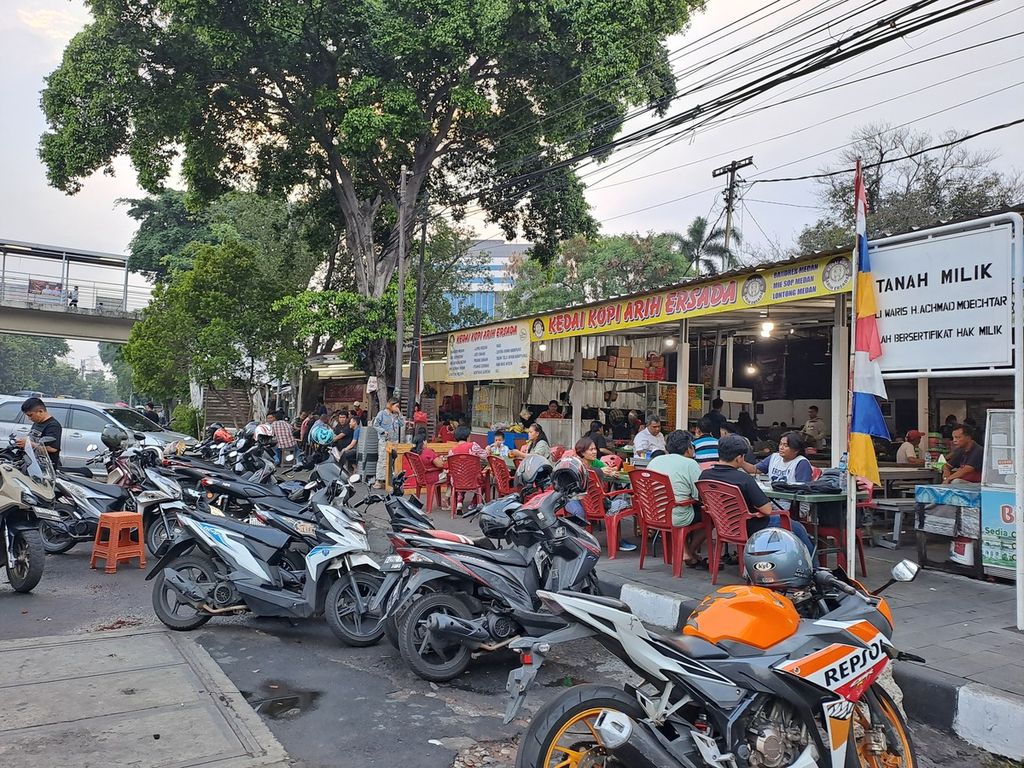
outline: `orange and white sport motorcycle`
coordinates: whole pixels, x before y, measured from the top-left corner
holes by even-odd
[[[547,653],[557,644],[593,637],[644,680],[644,685],[621,688],[587,684],[570,688],[536,712],[519,746],[516,768],[917,768],[913,743],[901,711],[878,681],[893,659],[924,660],[898,651],[891,642],[894,619],[885,601],[839,571],[815,570],[813,585],[800,594],[782,594],[757,586],[728,586],[707,597],[692,614],[680,635],[650,632],[622,601],[573,592],[538,592],[547,608],[568,622],[568,626],[539,638],[523,638],[510,646],[520,652],[523,666],[509,673],[507,722],[514,718]],[[883,589],[896,581],[911,581],[917,574],[917,565],[903,560]]]

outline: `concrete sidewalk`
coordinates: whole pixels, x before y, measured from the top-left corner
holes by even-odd
[[[0,642],[0,762],[25,768],[47,768],[73,764],[82,768],[158,767],[197,768],[284,768],[289,764],[283,748],[208,654],[187,637],[166,630],[113,631],[78,637],[48,637]]]
[[[910,715],[933,726],[953,733],[985,750],[1019,760],[1024,759],[1024,659],[1024,634],[1015,629],[1015,597],[1013,585],[984,582],[924,569],[913,583],[893,585],[884,593],[893,610],[896,623],[894,641],[901,650],[923,656],[928,664],[899,663],[895,675],[906,695],[905,706]],[[678,630],[697,603],[716,589],[707,570],[686,568],[681,579],[672,578],[670,567],[663,562],[660,549],[655,557],[648,554],[643,571],[639,569],[639,552],[620,553],[614,561],[603,557],[597,569],[606,593],[619,596],[647,623]],[[893,564],[903,558],[916,559],[910,545],[897,550],[867,547],[866,556],[869,577],[862,579],[869,588],[886,582]],[[474,523],[448,517],[442,511],[434,519],[439,526],[462,533],[480,535]],[[736,566],[724,566],[717,587],[742,583]],[[597,532],[598,539],[604,544],[604,533]]]

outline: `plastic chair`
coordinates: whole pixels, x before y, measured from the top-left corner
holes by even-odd
[[[111,574],[116,572],[117,564],[138,558],[140,569],[146,567],[146,561],[143,534],[143,521],[140,513],[123,511],[101,513],[95,536],[93,549],[90,561],[90,568],[95,569],[98,558],[105,560],[105,573]]]
[[[515,493],[516,492],[512,485],[512,477],[507,464],[504,459],[498,456],[488,456],[488,462],[498,495],[503,496]]]
[[[551,459],[552,463],[559,461],[567,452],[565,446],[556,445],[551,448]]]
[[[600,459],[607,467],[611,469],[620,470],[623,464],[623,458],[615,454],[601,456]]]
[[[813,481],[818,480],[822,476],[823,470],[819,467],[812,465],[811,470],[811,480]]]
[[[428,471],[421,456],[410,451],[402,455],[403,464],[407,464],[410,468],[414,477],[416,486],[416,496],[420,498],[423,488],[427,491],[425,510],[428,515],[432,512],[434,498],[436,494],[439,509],[442,502],[441,483],[428,481],[427,477]]]
[[[727,542],[737,546],[741,576],[743,572],[743,553],[748,538],[747,523],[751,516],[747,503],[739,487],[722,481],[701,480],[696,483],[702,504],[702,514],[712,527],[714,541],[709,537],[709,566],[712,576],[712,584],[716,584],[723,547]],[[782,527],[791,530],[791,521],[787,510],[773,509],[771,514],[781,516]]]
[[[587,491],[581,501],[589,529],[593,523],[605,524],[607,543],[610,559],[614,559],[618,553],[619,545],[619,523],[627,517],[635,516],[635,512],[632,507],[626,507],[613,514],[606,511],[605,500],[629,494],[631,490],[627,489],[611,492],[605,490],[596,471],[588,468],[588,486]]]
[[[452,518],[456,517],[458,500],[469,492],[479,492],[484,500],[488,498],[487,485],[482,469],[479,458],[471,454],[456,454],[448,456],[447,465],[451,490],[451,514]]]
[[[683,556],[686,536],[693,532],[707,527],[703,520],[687,526],[675,526],[672,521],[673,507],[694,504],[693,499],[682,502],[676,500],[669,476],[645,469],[637,469],[630,473],[634,508],[637,509],[641,535],[641,543],[639,568],[643,568],[649,542],[648,535],[649,531],[659,531],[667,539],[663,547],[664,562],[671,564],[673,577],[681,577],[684,565]]]
[[[818,538],[835,540],[836,544],[838,565],[845,570],[847,566],[846,547],[846,527],[819,526],[817,532]],[[875,508],[874,495],[877,486],[863,478],[857,477],[858,492],[867,492],[868,499],[856,502],[856,511]],[[863,532],[859,526],[855,529],[855,540],[856,550],[862,578],[867,576],[866,559],[864,549]],[[827,553],[821,553],[819,557],[819,564],[826,565],[827,561]]]

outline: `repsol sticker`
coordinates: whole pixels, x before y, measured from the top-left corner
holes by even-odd
[[[873,667],[875,662],[883,655],[883,647],[881,641],[876,640],[868,647],[848,656],[838,663],[824,671],[824,685],[829,688],[834,688],[852,677]]]

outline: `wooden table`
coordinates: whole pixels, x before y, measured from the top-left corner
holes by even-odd
[[[933,469],[927,469],[922,466],[879,466],[879,474],[882,484],[882,496],[888,498],[892,496],[892,483],[897,482],[904,482],[929,485],[941,480],[941,471]]]

